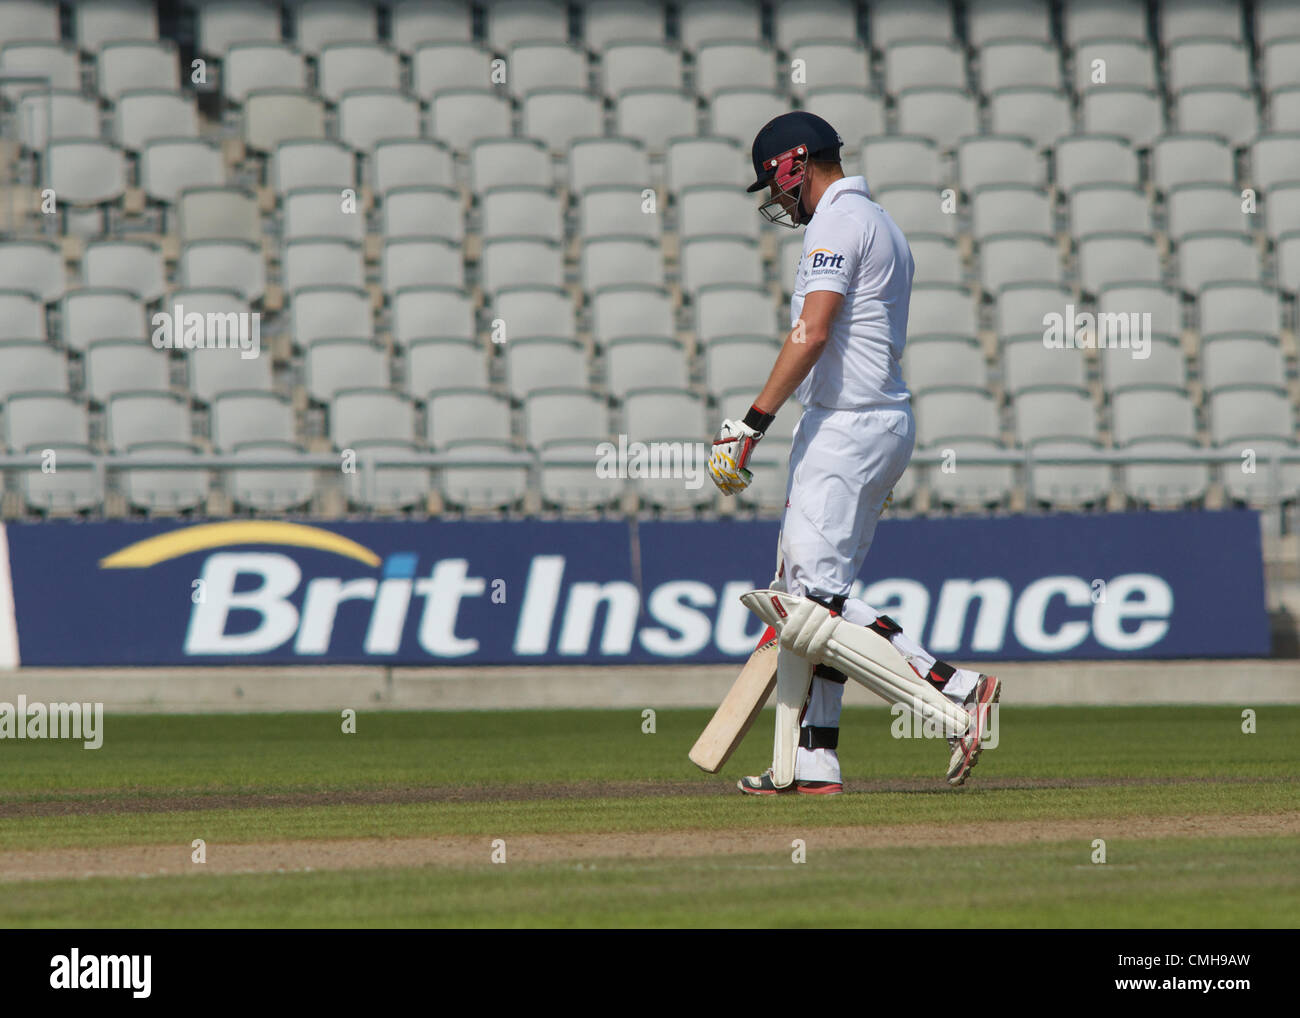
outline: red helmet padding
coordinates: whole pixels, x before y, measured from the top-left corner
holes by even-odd
[[[787,191],[802,182],[804,172],[804,163],[807,153],[805,146],[797,146],[775,157],[768,162],[775,164],[774,179],[781,191]]]

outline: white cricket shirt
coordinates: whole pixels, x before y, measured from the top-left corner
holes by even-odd
[[[794,393],[800,405],[840,409],[905,405],[911,397],[900,373],[915,263],[904,235],[885,210],[871,199],[864,176],[849,176],[836,181],[825,190],[807,227],[791,303],[791,328],[798,321],[807,293],[827,289],[845,295],[821,358]]]

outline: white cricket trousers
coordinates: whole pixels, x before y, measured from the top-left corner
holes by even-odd
[[[901,407],[842,410],[808,407],[797,425],[792,445],[786,507],[782,522],[781,541],[784,581],[788,592],[801,596],[811,592],[822,597],[848,594],[870,547],[884,504],[910,461],[915,441],[915,424],[909,403]],[[844,685],[814,675],[802,722],[803,726],[838,728]],[[811,749],[799,747],[795,773],[799,780],[839,782],[841,769],[835,749]]]
[[[911,459],[915,438],[914,420],[908,403],[897,409],[833,410],[808,407],[797,424],[791,451],[786,510],[782,521],[781,548],[788,592],[801,596],[809,592],[825,597],[848,594],[868,552],[883,506]]]

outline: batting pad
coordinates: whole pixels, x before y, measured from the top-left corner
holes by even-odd
[[[781,646],[778,651],[776,693],[776,712],[773,759],[773,783],[778,787],[786,787],[794,781],[801,714],[810,689],[814,663]]]
[[[769,589],[751,591],[739,597],[743,604],[778,633],[783,651],[792,651],[814,664],[825,663],[845,673],[891,704],[902,703],[926,722],[937,726],[948,735],[960,735],[970,726],[971,716],[964,708],[952,702],[916,673],[890,642],[872,631],[847,622],[816,602],[779,591]]]

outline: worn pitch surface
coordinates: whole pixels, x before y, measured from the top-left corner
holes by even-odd
[[[1253,725],[1231,708],[1022,708],[1001,713],[997,747],[987,751],[965,789],[949,789],[941,779],[947,746],[915,735],[885,710],[846,709],[841,745],[847,788],[844,796],[748,798],[733,791],[736,778],[766,765],[770,712],[719,777],[698,773],[684,755],[709,715],[699,710],[396,714],[358,712],[355,733],[344,733],[340,714],[108,717],[99,751],[68,742],[0,741],[0,922],[10,926],[408,926],[836,925],[943,926],[962,921],[1005,926],[1295,926],[1300,883],[1294,864],[1300,828],[1300,708],[1253,705]]]

